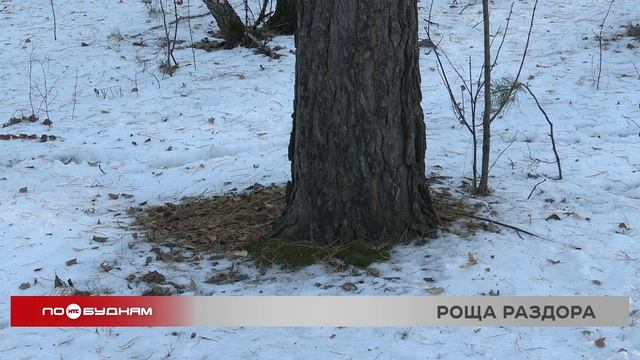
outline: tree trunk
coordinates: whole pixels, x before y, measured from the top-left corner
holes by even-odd
[[[277,0],[276,9],[274,15],[270,19],[268,23],[269,29],[280,34],[293,34],[296,32],[298,12],[297,11],[297,4],[299,0]]]
[[[233,48],[243,41],[245,36],[245,26],[242,21],[233,8],[228,2],[227,0],[203,0],[205,4],[215,19],[220,30],[220,32],[226,43],[226,47]]]
[[[491,129],[491,111],[492,107],[491,90],[491,50],[489,0],[483,0],[483,21],[484,43],[484,104],[483,127],[482,165],[481,166],[481,179],[477,190],[478,194],[484,196],[488,195],[488,184],[490,153]]]
[[[434,236],[437,226],[437,217],[433,208],[425,176],[426,133],[422,110],[417,40],[417,0],[375,0],[361,1],[298,0],[299,20],[296,39],[296,78],[293,123],[289,153],[292,169],[292,181],[287,184],[287,208],[272,232],[273,237],[292,240],[303,240],[321,243],[346,242],[358,239],[376,243],[398,242],[418,236]]]

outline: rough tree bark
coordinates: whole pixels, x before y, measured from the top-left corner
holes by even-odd
[[[296,32],[297,24],[297,4],[299,0],[277,0],[276,9],[268,24],[269,29],[280,34],[293,34]]]
[[[359,239],[375,243],[387,243],[419,236],[434,236],[437,226],[437,219],[426,182],[425,171],[426,135],[422,112],[417,40],[417,0],[375,0],[361,1],[299,0],[296,45],[296,76],[293,125],[289,150],[293,178],[287,187],[287,208],[271,234],[275,238],[322,243],[346,242]]]
[[[225,41],[228,48],[233,48],[243,41],[245,37],[245,26],[240,18],[227,0],[203,0],[203,1],[217,22],[221,34]]]

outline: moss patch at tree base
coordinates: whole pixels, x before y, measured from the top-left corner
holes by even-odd
[[[291,268],[297,268],[309,266],[317,262],[327,254],[322,247],[309,244],[296,243],[279,240],[257,240],[248,247],[249,254],[255,259],[257,264],[262,266],[276,264]]]
[[[340,247],[339,247],[334,256],[348,264],[361,267],[368,267],[371,263],[385,261],[390,258],[388,250],[385,248],[375,248],[370,245],[364,240],[358,240]]]
[[[336,258],[340,260],[346,265],[352,265],[360,267],[366,267],[372,263],[376,262],[385,261],[389,259],[388,249],[378,249],[361,240],[337,246],[325,245],[317,245],[299,242],[293,242],[274,239],[270,240],[260,240],[256,241],[247,248],[248,252],[255,260],[257,264],[262,266],[269,265],[280,265],[287,268],[300,268]]]

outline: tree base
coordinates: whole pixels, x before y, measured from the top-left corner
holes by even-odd
[[[327,219],[310,220],[318,217],[307,211],[296,211],[296,207],[288,205],[282,216],[275,224],[269,236],[273,239],[319,244],[343,244],[363,240],[375,246],[387,246],[391,244],[401,244],[408,243],[418,238],[436,238],[439,220],[427,187],[423,184],[412,202],[412,208],[415,212],[401,216],[397,214],[380,222],[376,222],[366,217],[359,220],[348,214],[340,216],[333,214]],[[291,201],[290,196],[293,183],[287,182],[287,204]],[[325,221],[340,218],[344,221]]]

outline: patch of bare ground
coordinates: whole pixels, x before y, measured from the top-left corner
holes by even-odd
[[[293,262],[300,266],[317,261],[324,261],[343,250],[349,251],[354,250],[337,247],[326,249],[308,244],[297,244],[292,248],[285,247],[280,243],[275,242],[276,249],[261,249],[256,252],[256,245],[266,238],[273,225],[278,219],[285,208],[285,187],[273,185],[266,187],[259,184],[255,184],[242,192],[233,192],[218,196],[206,198],[185,198],[181,203],[132,208],[130,212],[134,220],[133,229],[141,231],[146,239],[157,246],[155,250],[158,260],[189,261],[185,253],[200,254],[196,259],[208,254],[235,254],[247,250],[254,255],[269,253],[261,258],[269,263],[282,263],[273,259],[279,259],[278,251],[301,253],[300,248],[308,249],[313,255],[306,254],[304,259],[284,258],[284,265],[289,265]],[[446,177],[432,175],[429,179],[432,197],[439,216],[440,228],[442,232],[451,232],[464,236],[474,234],[477,230],[496,231],[495,225],[472,218],[481,205],[470,205],[469,196],[460,195],[466,193],[463,183],[455,196],[446,185],[448,181]],[[361,261],[362,255],[368,251],[362,248],[362,242],[353,246],[358,248],[357,260],[350,263],[366,266],[366,261]],[[370,249],[381,252],[375,254],[367,253],[373,259],[381,259],[389,248],[379,249]],[[159,247],[170,248],[170,253],[164,253]]]
[[[242,250],[250,243],[265,236],[284,209],[284,188],[275,186],[266,187],[256,184],[243,192],[233,192],[209,198],[186,198],[179,204],[168,203],[163,205],[134,208],[129,209],[134,218],[134,225],[144,231],[148,241],[163,246],[201,252],[225,252]]]

